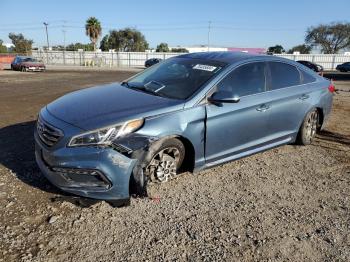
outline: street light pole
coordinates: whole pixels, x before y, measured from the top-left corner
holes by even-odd
[[[47,26],[50,25],[48,23],[44,22],[43,23],[46,29],[46,33],[47,43],[47,50],[49,50],[50,46],[49,45],[48,30]]]

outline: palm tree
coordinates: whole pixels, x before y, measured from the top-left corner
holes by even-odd
[[[94,17],[91,17],[87,19],[85,27],[86,31],[86,34],[90,39],[94,47],[94,51],[96,51],[96,44],[99,37],[101,36],[102,32],[101,24],[98,19]]]

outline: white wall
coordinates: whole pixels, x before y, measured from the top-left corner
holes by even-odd
[[[142,52],[87,52],[65,51],[67,52],[59,51],[51,51],[47,52],[34,50],[31,54],[35,57],[43,60],[46,64],[71,65],[81,65],[94,63],[95,66],[112,66],[129,67],[139,67],[144,66],[145,61],[150,58],[157,58],[166,59],[175,56],[181,55],[181,53],[160,53],[156,52],[152,53]],[[293,60],[306,60],[323,66],[325,70],[333,70],[339,64],[346,62],[350,62],[350,55],[338,54],[334,55],[330,54],[302,54],[298,55],[288,54],[277,55]],[[190,51],[202,52],[206,50],[198,49],[193,49]],[[224,50],[211,50],[212,51],[226,51]]]

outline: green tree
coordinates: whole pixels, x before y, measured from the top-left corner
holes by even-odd
[[[156,52],[169,52],[169,48],[167,43],[160,43],[156,48]]]
[[[302,44],[300,45],[295,46],[288,51],[289,54],[293,54],[295,52],[300,52],[302,54],[310,54],[310,53],[312,49],[312,47],[310,45]]]
[[[276,46],[272,46],[268,48],[268,53],[277,54],[281,54],[285,52],[284,48],[280,45],[274,45]]]
[[[143,34],[139,30],[128,28],[120,30],[114,30],[110,31],[109,35],[104,36],[101,42],[101,50],[116,49],[117,51],[132,52],[143,52],[148,48],[148,44]]]
[[[305,42],[313,46],[320,47],[322,52],[328,54],[333,54],[337,53],[341,50],[350,47],[350,23],[332,23],[330,24],[323,24],[313,27],[308,28],[306,33]]]
[[[100,49],[103,51],[107,51],[111,48],[109,48],[109,44],[108,39],[109,41],[109,35],[107,35],[109,34],[105,35],[102,39],[100,43]]]
[[[8,52],[7,47],[2,45],[3,43],[3,42],[0,38],[0,53],[7,53]]]
[[[96,49],[96,44],[98,40],[102,33],[102,29],[101,24],[98,19],[94,17],[91,17],[87,19],[85,26],[86,35],[89,37],[94,47],[94,52]]]
[[[21,34],[10,33],[9,36],[14,46],[13,51],[20,54],[30,54],[32,49],[33,40],[25,39],[23,35],[20,33]]]
[[[72,43],[66,46],[66,48],[67,51],[78,51],[78,49],[83,49],[85,51],[94,51],[94,47],[92,43],[87,44],[77,43]]]
[[[176,53],[189,53],[189,51],[185,48],[173,48],[172,47],[171,52]]]

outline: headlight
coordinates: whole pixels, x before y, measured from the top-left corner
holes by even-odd
[[[115,139],[122,136],[126,135],[135,131],[142,127],[144,120],[142,119],[133,120],[129,121],[122,125],[111,126],[109,127],[103,128],[75,136],[69,142],[68,146],[72,147],[77,146],[82,146],[103,145],[107,145],[111,143]]]

